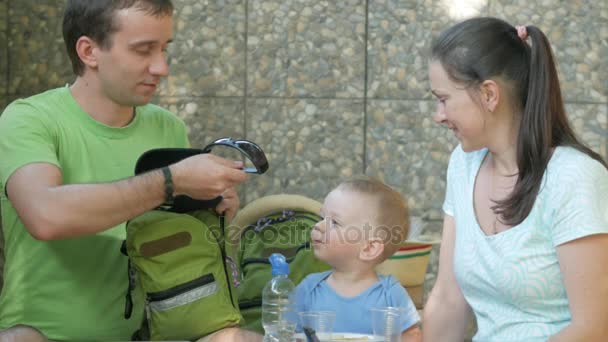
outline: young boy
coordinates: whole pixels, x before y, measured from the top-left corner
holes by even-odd
[[[332,266],[332,271],[310,274],[296,288],[296,308],[297,312],[308,311],[336,311],[336,317],[333,331],[353,333],[372,334],[371,316],[370,307],[399,307],[407,309],[401,327],[403,341],[421,341],[421,331],[417,324],[420,319],[415,307],[405,290],[393,276],[377,276],[374,268],[394,253],[407,234],[409,226],[408,209],[403,197],[397,192],[378,180],[367,178],[357,178],[342,183],[328,194],[321,209],[322,221],[317,223],[311,233],[312,246],[316,257]]]

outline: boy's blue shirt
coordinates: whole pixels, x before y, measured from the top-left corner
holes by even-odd
[[[379,281],[355,297],[344,297],[335,292],[325,281],[332,271],[309,274],[296,288],[296,312],[311,311],[336,311],[336,318],[333,331],[366,334],[373,334],[370,308],[377,307],[402,307],[407,309],[402,326],[402,332],[419,322],[420,318],[415,306],[402,285],[392,276],[379,276]],[[301,330],[300,325],[297,330]]]

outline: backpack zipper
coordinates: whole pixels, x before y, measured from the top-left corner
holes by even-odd
[[[233,307],[233,308],[237,308],[232,293],[232,283],[228,273],[227,256],[226,258],[225,246],[220,246],[219,242],[218,244],[218,248],[219,246],[222,258],[222,259],[224,266],[224,271],[226,279],[226,284],[228,288],[231,303]],[[225,242],[224,232],[225,224],[225,218],[222,214],[222,216],[219,216],[220,225],[220,229],[222,236],[222,241]]]
[[[181,284],[163,291],[153,292],[147,293],[147,299],[151,302],[156,302],[161,301],[172,298],[176,296],[197,288],[214,282],[215,279],[212,273],[208,273],[208,274],[183,284]]]
[[[146,294],[146,316],[149,320],[151,317],[151,311],[157,312],[161,312],[192,303],[198,300],[209,296],[215,294],[219,291],[218,285],[211,273],[184,284],[174,287],[170,289],[158,292]]]

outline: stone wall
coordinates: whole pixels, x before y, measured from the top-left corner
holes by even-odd
[[[448,130],[433,123],[431,119],[435,107],[427,79],[427,52],[433,35],[464,17],[476,14],[498,16],[516,24],[535,24],[546,32],[555,50],[568,111],[576,129],[593,148],[608,157],[608,2],[588,0],[569,1],[485,0],[324,0],[174,0],[176,34],[170,52],[172,74],[163,84],[155,102],[168,107],[188,123],[192,145],[201,146],[220,136],[244,137],[259,143],[269,155],[270,169],[266,175],[253,178],[240,189],[243,204],[261,196],[283,192],[303,194],[319,200],[344,177],[364,173],[379,177],[406,194],[413,214],[428,220],[431,233],[440,234],[445,172],[449,154],[457,141]],[[65,84],[73,80],[61,37],[61,14],[64,0],[0,0],[0,110],[13,99]],[[430,289],[436,272],[437,254],[434,250],[426,286]]]

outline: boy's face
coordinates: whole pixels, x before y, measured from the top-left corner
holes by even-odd
[[[343,265],[359,258],[359,252],[363,242],[370,238],[372,233],[372,227],[375,223],[374,217],[377,210],[375,200],[369,196],[345,189],[338,188],[330,193],[325,200],[320,214],[323,219],[317,223],[311,233],[311,239],[316,257],[334,267]]]
[[[116,11],[115,18],[118,29],[111,37],[111,48],[96,46],[94,52],[98,61],[96,72],[103,95],[122,106],[134,106],[147,104],[155,93],[161,78],[168,75],[168,66],[166,58],[166,48],[172,37],[172,16],[152,16],[136,8],[130,8]]]

